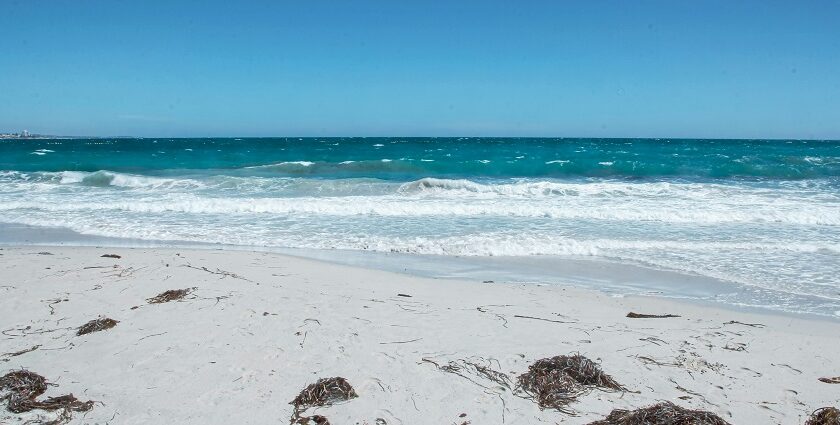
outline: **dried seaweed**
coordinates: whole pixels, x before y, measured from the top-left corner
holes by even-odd
[[[804,425],[840,425],[840,410],[833,407],[824,407],[814,411]]]
[[[82,402],[70,394],[62,396],[48,398],[42,401],[37,401],[36,398],[42,395],[46,390],[48,384],[43,376],[27,370],[19,370],[8,373],[0,378],[0,393],[4,393],[0,399],[7,402],[7,409],[13,413],[24,413],[35,409],[51,411],[62,410],[55,421],[49,423],[54,424],[63,424],[69,422],[72,417],[72,412],[87,412],[93,407],[93,401]]]
[[[478,375],[483,377],[488,380],[491,381],[504,388],[510,388],[511,384],[510,379],[507,374],[493,369],[492,367],[478,364],[474,362],[464,361],[465,364],[473,368]]]
[[[294,406],[294,410],[291,420],[291,424],[309,424],[311,420],[313,424],[328,425],[329,423],[326,418],[318,416],[306,417],[301,416],[301,413],[307,409],[314,406],[328,406],[342,401],[346,401],[357,397],[355,390],[345,378],[339,377],[321,379],[303,389],[297,397],[289,403]],[[322,420],[325,422],[319,422],[316,420]]]
[[[154,304],[164,303],[172,301],[176,301],[180,300],[184,298],[192,292],[196,288],[185,288],[187,289],[168,290],[163,292],[159,294],[154,297],[147,299],[147,303]]]
[[[456,360],[442,366],[436,362],[426,358],[422,358],[422,361],[432,364],[441,371],[454,374],[466,379],[483,388],[491,389],[467,375],[470,375],[493,382],[503,390],[506,389],[510,390],[512,385],[511,381],[507,374],[493,369],[491,366],[493,360],[489,360],[480,358],[471,358],[471,360]],[[480,361],[485,364],[480,364],[475,361]]]
[[[589,425],[730,425],[726,421],[713,413],[699,410],[691,410],[680,407],[669,402],[663,402],[655,405],[631,411],[620,409],[614,409],[605,419],[589,423]]]
[[[188,264],[184,265],[181,267],[185,267],[206,272],[212,274],[221,276],[222,279],[228,277],[230,277],[250,282],[254,282],[251,280],[232,272],[227,271],[223,270],[217,268],[215,271],[211,270],[204,266],[200,267],[196,267]]]
[[[43,394],[47,389],[46,379],[44,377],[32,372],[23,370],[6,373],[0,380],[0,391],[10,393],[3,397],[3,400],[8,400],[7,409],[14,413],[22,413],[32,410],[28,403],[34,402],[35,398]]]
[[[290,403],[296,407],[300,407],[305,409],[314,406],[327,406],[342,401],[346,401],[357,397],[355,390],[345,378],[339,377],[320,379],[315,383],[308,386]]]
[[[678,318],[682,316],[671,314],[658,315],[654,314],[646,314],[631,312],[630,312],[625,316],[628,318]]]
[[[326,417],[319,415],[310,416],[298,418],[292,423],[298,425],[331,425],[329,421]]]
[[[517,315],[513,315],[514,318],[518,318],[536,320],[563,324],[577,323],[573,321],[563,321],[543,318],[516,314]]]
[[[572,412],[564,407],[578,399],[585,391],[584,387],[568,374],[561,370],[557,369],[544,369],[542,370],[532,370],[527,373],[520,376],[519,381],[520,388],[534,400],[542,408],[548,408],[555,409],[562,412],[571,414]]]
[[[114,254],[104,254],[99,257],[103,258],[107,258],[120,259],[121,257],[120,255]]]
[[[609,375],[603,372],[597,364],[591,360],[581,355],[577,354],[572,356],[559,356],[554,358],[554,364],[563,367],[564,371],[574,378],[575,380],[584,385],[591,385],[603,389],[622,390],[625,388]]]
[[[750,327],[762,328],[766,327],[766,325],[759,323],[747,323],[731,320],[733,321],[725,322],[724,325],[738,324]]]
[[[1,360],[3,361],[9,361],[10,358],[19,356],[36,350],[42,346],[40,345],[35,345],[28,349],[24,349],[16,352],[3,353],[5,354],[0,355],[0,357],[8,357]]]
[[[101,318],[94,319],[78,328],[77,332],[77,336],[80,336],[99,331],[110,329],[116,326],[119,322],[113,319],[105,317],[99,317]]]
[[[528,371],[518,377],[518,388],[537,403],[542,408],[551,408],[567,413],[572,413],[565,407],[591,388],[599,388],[609,390],[624,390],[623,386],[601,370],[596,363],[581,355],[576,354],[571,356],[557,356],[536,361],[530,366]]]

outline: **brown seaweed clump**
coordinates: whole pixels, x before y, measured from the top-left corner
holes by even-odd
[[[655,405],[631,411],[620,409],[615,409],[603,420],[592,422],[588,425],[728,425],[730,424],[712,412],[698,410],[691,410],[683,408],[666,401]]]
[[[24,370],[9,372],[0,379],[0,391],[9,393],[2,398],[8,401],[7,406],[8,410],[14,413],[22,413],[32,410],[31,403],[34,403],[35,398],[46,392],[47,386],[45,378],[35,373]]]
[[[180,300],[184,298],[192,292],[196,288],[185,288],[187,289],[168,290],[163,292],[159,294],[154,297],[147,299],[147,303],[154,304],[164,303],[172,301],[176,301]]]
[[[61,409],[62,411],[57,420],[50,423],[55,424],[63,424],[69,422],[72,417],[72,412],[87,412],[93,407],[93,401],[83,402],[75,398],[72,394],[55,397],[50,397],[42,401],[37,401],[36,398],[42,395],[46,390],[48,385],[44,377],[36,373],[25,370],[20,370],[8,373],[0,378],[0,402],[6,401],[8,410],[13,413],[24,413],[35,409],[53,411]]]
[[[840,425],[840,410],[833,407],[824,407],[814,411],[804,425]]]
[[[116,326],[119,322],[113,319],[105,317],[101,317],[90,321],[78,328],[77,332],[77,336],[80,336],[99,331],[110,329]]]
[[[559,369],[532,369],[519,377],[519,387],[542,408],[548,408],[555,409],[562,412],[572,413],[564,408],[565,406],[575,401],[578,397],[584,393],[584,387],[571,377],[571,376]]]
[[[290,403],[297,408],[305,409],[314,406],[327,406],[342,401],[346,401],[357,397],[355,390],[345,378],[339,377],[320,379],[316,382],[308,386]]]
[[[536,361],[530,366],[528,371],[518,377],[518,387],[530,398],[537,402],[540,408],[550,408],[569,413],[564,407],[593,387],[609,390],[624,390],[623,386],[601,370],[595,362],[579,354],[569,356],[557,356]]]
[[[299,425],[331,425],[329,421],[326,417],[319,415],[315,415],[311,416],[299,418],[292,424]]]
[[[290,404],[294,405],[294,410],[291,422],[293,424],[306,424],[329,425],[327,418],[317,415],[303,418],[300,414],[308,408],[315,406],[328,406],[338,402],[345,401],[358,397],[354,389],[346,379],[341,377],[328,378],[320,379],[316,382],[307,386]]]

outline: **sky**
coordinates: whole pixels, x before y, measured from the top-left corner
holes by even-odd
[[[23,130],[52,135],[170,137],[277,136],[472,136],[789,138],[840,139],[840,1],[505,1],[359,0],[233,1],[0,0],[0,132]]]

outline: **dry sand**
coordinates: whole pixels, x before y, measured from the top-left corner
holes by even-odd
[[[681,406],[711,410],[733,424],[801,424],[815,408],[840,404],[840,386],[817,380],[840,375],[840,322],[749,313],[654,298],[618,297],[556,285],[520,285],[427,279],[257,252],[164,249],[24,247],[0,249],[0,373],[23,368],[40,373],[55,384],[45,396],[72,393],[80,399],[98,401],[90,412],[74,414],[75,424],[229,424],[288,423],[293,410],[289,403],[307,385],[321,378],[343,376],[354,386],[358,399],[305,412],[326,416],[334,424],[488,424],[583,423],[602,418],[613,408],[639,408],[665,399]],[[600,362],[603,369],[631,391],[621,392],[592,391],[569,406],[576,416],[544,409],[466,368],[460,376],[435,367],[463,360],[490,367],[516,378],[536,359],[577,352]],[[119,321],[112,329],[76,336],[77,328],[102,315]],[[182,300],[149,305],[146,300],[166,290],[196,288]],[[20,415],[7,412],[0,408],[0,423],[14,424],[55,415],[36,411]],[[635,319],[624,317],[628,312],[678,314],[679,318]],[[120,254],[122,258],[102,258],[102,254]]]

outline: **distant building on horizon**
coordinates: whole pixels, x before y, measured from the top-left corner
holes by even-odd
[[[29,131],[25,129],[18,133],[6,133],[0,132],[0,138],[5,139],[13,139],[34,138],[44,138],[50,136],[45,136],[40,134],[34,133],[29,132]]]

